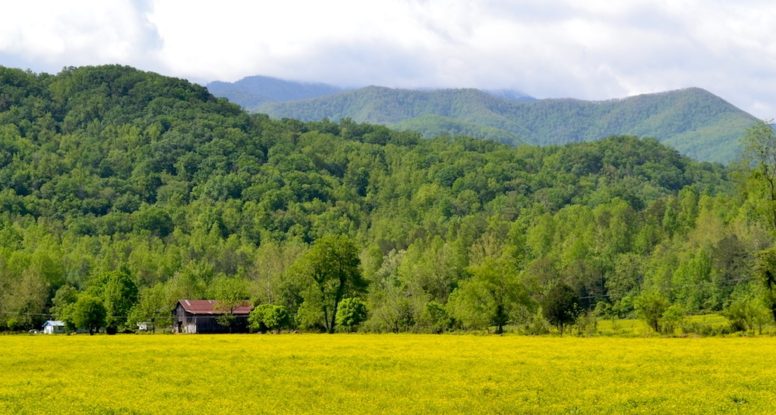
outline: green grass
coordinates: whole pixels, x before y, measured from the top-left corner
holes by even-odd
[[[1,336],[0,413],[449,413],[613,413],[770,413],[776,405],[776,338],[599,338],[448,335],[345,335],[87,336]]]

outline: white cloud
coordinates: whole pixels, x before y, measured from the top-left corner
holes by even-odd
[[[155,66],[153,61],[147,61],[147,51],[159,45],[153,28],[147,21],[138,3],[127,0],[106,2],[98,0],[65,2],[54,0],[41,1],[20,1],[13,4],[5,4],[3,12],[0,16],[0,52],[7,55],[17,56],[23,61],[36,62],[43,67],[108,63],[134,63],[146,61],[146,66]]]
[[[776,45],[771,36],[776,18],[776,4],[769,1],[679,0],[582,1],[568,0],[374,0],[190,1],[150,0],[136,3],[129,0],[25,1],[6,4],[0,18],[0,64],[29,63],[34,70],[56,70],[62,66],[119,62],[203,82],[216,79],[233,80],[255,74],[350,85],[425,86],[466,86],[490,88],[516,88],[540,97],[570,96],[589,99],[601,99],[692,86],[704,87],[762,118],[776,117]]]

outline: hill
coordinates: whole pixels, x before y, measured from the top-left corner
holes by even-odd
[[[320,83],[308,83],[289,81],[263,76],[251,76],[232,83],[217,81],[209,83],[205,86],[213,95],[226,98],[248,110],[254,109],[262,104],[270,102],[281,102],[308,99],[334,94],[343,91],[337,87]]]
[[[514,100],[472,89],[422,91],[367,87],[330,96],[302,101],[267,103],[255,109],[275,117],[285,117],[308,120],[351,118],[356,121],[384,124],[395,128],[419,131],[427,137],[443,134],[462,135],[490,139],[510,144],[524,143],[538,145],[559,144],[593,140],[612,135],[628,134],[655,138],[698,160],[729,162],[739,153],[738,139],[756,119],[707,91],[696,88],[604,101],[587,101],[568,99]]]
[[[642,291],[687,312],[718,311],[733,301],[746,301],[756,252],[772,243],[759,218],[767,209],[756,192],[736,196],[724,165],[696,162],[655,140],[623,136],[566,145],[513,147],[485,140],[446,137],[424,140],[418,134],[350,120],[309,122],[251,114],[189,82],[120,66],[69,68],[54,76],[0,67],[0,330],[26,330],[53,316],[80,325],[77,310],[105,308],[104,327],[131,330],[139,320],[168,324],[173,303],[179,298],[251,299],[254,303],[282,307],[290,318],[283,323],[302,330],[321,330],[330,298],[316,288],[310,269],[321,257],[318,243],[335,240],[347,251],[349,268],[364,278],[339,292],[369,309],[363,330],[439,332],[452,329],[483,330],[491,326],[524,332],[545,332],[549,324],[539,312],[555,286],[574,292],[574,312],[591,311],[621,316],[634,315]],[[492,99],[476,91],[463,91],[487,104]]]

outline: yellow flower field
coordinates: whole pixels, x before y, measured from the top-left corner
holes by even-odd
[[[646,413],[776,413],[776,338],[600,338],[449,335],[287,335],[238,335],[0,336],[0,413],[175,413],[198,414],[225,413],[469,413]]]

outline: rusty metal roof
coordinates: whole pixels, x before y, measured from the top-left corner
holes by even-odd
[[[225,314],[226,312],[223,308],[219,308],[217,300],[194,300],[182,299],[177,302],[183,307],[183,309],[190,314],[207,315],[216,315]],[[248,315],[253,307],[249,302],[245,302],[237,307],[231,313],[235,315]]]

